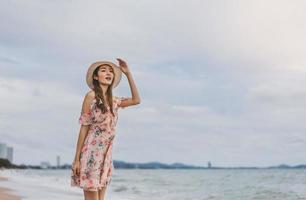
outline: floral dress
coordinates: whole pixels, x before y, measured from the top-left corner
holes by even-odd
[[[80,157],[80,172],[78,175],[73,173],[71,170],[71,186],[79,187],[89,191],[97,191],[97,190],[107,186],[110,184],[112,176],[114,169],[112,157],[112,150],[115,133],[116,126],[118,118],[118,109],[123,107],[118,106],[125,97],[113,97],[113,104],[114,116],[111,114],[109,105],[107,108],[107,112],[103,114],[100,109],[96,105],[96,99],[94,98],[90,105],[90,113],[85,113],[81,112],[79,119],[79,124],[84,125],[89,125],[89,129],[84,141],[84,144],[81,150]]]

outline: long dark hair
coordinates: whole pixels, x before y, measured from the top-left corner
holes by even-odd
[[[94,71],[92,76],[94,88],[93,89],[95,93],[96,105],[101,111],[103,113],[105,113],[107,110],[106,105],[104,101],[104,94],[98,80],[94,79],[94,76],[97,76],[98,78],[98,71],[102,65],[98,67],[94,70]],[[115,79],[115,75],[114,73],[114,77],[111,84],[108,88],[106,92],[107,98],[107,100],[109,103],[111,113],[114,115],[113,108],[113,96],[112,91],[113,83]],[[102,103],[99,102],[103,101],[102,102]],[[108,64],[103,64],[106,65]],[[111,65],[110,67],[112,67]]]

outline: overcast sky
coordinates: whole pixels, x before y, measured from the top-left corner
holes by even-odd
[[[213,166],[267,166],[285,163],[291,165],[306,164],[306,30],[305,17],[306,2],[302,0],[238,0],[234,1],[224,0],[207,1],[203,0],[192,0],[188,1],[176,0],[83,1],[77,0],[44,1],[38,0],[25,1],[3,0],[0,4],[0,141],[14,148],[14,164],[38,164],[42,161],[49,161],[52,165],[56,165],[56,156],[61,155],[61,164],[73,162],[80,125],[78,121],[84,96],[89,89],[86,84],[85,77],[89,65],[98,60],[108,60],[116,62],[115,58],[119,57],[127,61],[141,97],[141,104],[120,110],[113,152],[113,159],[131,162],[144,162],[157,161],[170,164],[176,162],[205,166],[209,160]],[[119,86],[114,91],[115,96],[131,96],[127,79],[124,75]]]

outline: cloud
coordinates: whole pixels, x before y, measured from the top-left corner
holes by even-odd
[[[2,136],[16,146],[16,163],[30,161],[34,163],[40,162],[22,153],[28,151],[39,159],[43,155],[37,151],[44,146],[45,158],[51,159],[62,152],[63,160],[70,161],[74,155],[74,150],[78,132],[77,118],[84,94],[88,89],[85,82],[86,69],[92,62],[102,59],[115,61],[116,56],[127,60],[140,93],[142,101],[141,105],[121,110],[114,158],[133,161],[148,161],[157,160],[165,162],[178,161],[204,165],[208,160],[221,165],[265,165],[283,162],[299,164],[303,159],[305,150],[305,88],[305,42],[304,37],[306,29],[305,22],[304,1],[216,1],[144,1],[119,1],[94,1],[90,3],[82,1],[41,2],[37,1],[12,1],[0,3],[0,21],[1,25],[0,40],[0,96],[1,121]],[[124,76],[119,87],[114,92],[121,96],[130,96],[128,81]],[[53,146],[61,141],[58,150]],[[161,157],[157,150],[164,152]]]

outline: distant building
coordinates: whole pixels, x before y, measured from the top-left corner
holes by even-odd
[[[0,143],[0,158],[8,159],[12,164],[13,162],[13,147],[7,146],[6,143]]]
[[[6,143],[0,143],[0,158],[2,158],[6,159],[7,157],[7,147]]]
[[[47,161],[42,161],[40,165],[41,168],[43,169],[47,169],[51,167],[50,163]]]
[[[61,167],[60,166],[60,156],[58,154],[56,158],[57,160],[57,168]]]
[[[211,162],[209,160],[208,164],[208,168],[211,168]]]
[[[7,147],[7,158],[12,164],[13,162],[13,147]]]

